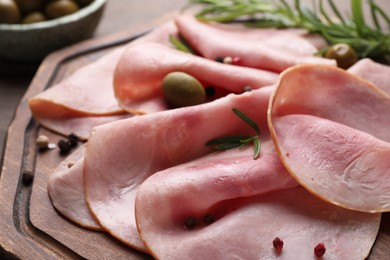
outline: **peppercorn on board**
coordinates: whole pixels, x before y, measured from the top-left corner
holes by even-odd
[[[41,134],[48,136],[51,142],[55,143],[63,137],[59,136],[39,127],[32,118],[29,110],[26,105],[27,99],[49,87],[69,75],[74,71],[104,54],[111,48],[136,38],[140,32],[134,30],[99,40],[90,41],[55,54],[43,63],[30,87],[18,108],[15,118],[9,129],[1,178],[0,188],[2,217],[0,221],[2,233],[0,240],[3,250],[22,258],[43,257],[58,257],[113,258],[132,257],[136,259],[148,258],[150,257],[123,245],[104,233],[84,229],[71,223],[55,211],[48,197],[46,187],[48,178],[51,172],[64,158],[55,151],[38,152],[35,145],[36,137]],[[387,257],[390,244],[390,217],[388,212],[382,215],[382,225],[376,242],[369,258],[376,259],[383,259]],[[34,175],[33,185],[29,185],[28,176],[31,171]]]

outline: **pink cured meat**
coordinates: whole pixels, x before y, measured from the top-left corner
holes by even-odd
[[[390,167],[390,133],[386,130],[390,124],[390,97],[378,88],[368,82],[339,69],[325,66],[302,65],[288,70],[282,75],[279,83],[271,99],[269,114],[269,124],[274,141],[284,165],[294,177],[299,182],[311,192],[321,198],[334,204],[350,209],[367,212],[384,212],[390,210],[390,183],[389,179]]]
[[[114,94],[112,80],[113,82],[113,75],[116,64],[127,47],[128,46],[119,47],[105,55],[97,61],[83,67],[78,70],[68,78],[54,86],[33,97],[29,100],[29,106],[35,119],[43,126],[62,135],[68,135],[70,130],[85,139],[93,127],[106,122],[117,120],[128,116],[126,112],[119,106]],[[177,33],[177,29],[172,21],[162,25],[146,35],[142,36],[128,44],[129,46],[150,41],[169,45],[167,35]],[[153,112],[166,109],[166,105],[160,99],[154,99],[147,102],[137,103],[137,107],[141,108],[146,112]]]
[[[123,242],[140,250],[146,251],[143,243],[140,239],[136,226],[134,212],[135,197],[139,186],[145,179],[156,172],[210,153],[211,149],[205,146],[206,142],[221,135],[244,134],[252,133],[252,129],[244,124],[231,110],[234,106],[239,109],[258,122],[261,128],[267,128],[265,116],[268,105],[269,96],[272,88],[263,88],[239,95],[230,95],[212,102],[197,106],[165,111],[106,124],[95,128],[89,140],[84,162],[85,189],[87,201],[92,212],[104,229]]]
[[[313,56],[319,50],[307,40],[302,37],[283,31],[279,34],[274,33],[266,38],[261,33],[258,40],[253,36],[249,38],[242,33],[226,29],[213,27],[206,23],[197,20],[191,16],[179,16],[175,21],[180,33],[193,48],[204,57],[214,60],[218,57],[225,57],[227,56],[240,58],[240,65],[244,66],[273,71],[279,73],[292,66],[299,64],[311,63],[316,64],[336,65],[336,61]],[[256,35],[255,29],[251,35]]]
[[[98,230],[103,230],[94,219],[88,207],[85,197],[83,181],[83,169],[85,146],[82,146],[75,151],[64,160],[58,166],[50,176],[47,187],[49,196],[54,207],[65,217],[83,227]],[[68,163],[74,163],[74,165],[69,168]]]
[[[162,96],[162,80],[169,72],[180,71],[185,72],[197,78],[205,87],[211,86],[235,93],[241,93],[245,86],[250,86],[255,89],[274,84],[279,76],[275,73],[249,68],[218,63],[190,54],[186,53],[155,43],[147,43],[140,45],[135,45],[128,48],[119,61],[114,74],[114,88],[116,97],[123,108],[130,112],[135,112],[139,113],[143,110],[133,105],[135,101],[145,102],[150,99],[154,99]]]
[[[77,117],[66,119],[37,118],[41,125],[43,125],[50,130],[56,133],[66,135],[70,133],[74,133],[78,136],[80,140],[86,141],[90,134],[91,129],[96,126],[106,123],[127,118],[133,116],[129,114],[122,114],[124,115],[101,116],[97,116]]]
[[[348,73],[349,72],[356,75],[361,77],[366,80],[367,80],[383,90],[390,96],[390,77],[388,76],[390,73],[390,66],[378,63],[370,59],[366,58],[358,61],[358,62],[348,69]]]
[[[143,36],[125,46],[116,49],[105,55],[97,61],[86,66],[77,71],[67,79],[30,99],[29,104],[34,116],[41,118],[45,118],[58,119],[81,116],[102,115],[111,115],[125,112],[119,107],[115,98],[112,83],[114,70],[118,61],[127,47],[135,44],[152,41],[153,42],[160,42],[163,44],[168,44],[168,34],[175,34],[177,30],[173,22],[169,22],[157,28],[145,36]]]
[[[136,200],[136,213],[137,225],[141,236],[153,256],[158,259],[314,259],[313,248],[319,243],[324,243],[327,249],[324,257],[328,259],[364,259],[369,253],[378,232],[380,221],[380,214],[370,214],[347,210],[321,201],[297,185],[283,167],[271,141],[264,141],[259,159],[253,161],[251,148],[244,150],[232,150],[217,154],[211,154],[194,161],[161,171],[150,177],[141,185]],[[276,236],[285,241],[283,249],[280,253],[272,247],[272,242]],[[193,230],[188,230],[185,226],[186,219],[190,217],[196,218],[196,225]],[[207,215],[212,215],[215,220],[211,224],[205,223],[203,219]]]

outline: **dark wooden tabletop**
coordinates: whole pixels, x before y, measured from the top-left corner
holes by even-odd
[[[149,22],[162,16],[182,8],[189,1],[183,0],[151,0],[135,1],[109,0],[106,6],[102,19],[97,28],[93,37],[100,37],[141,25]],[[0,159],[3,155],[3,148],[8,127],[13,117],[17,105],[29,86],[33,77],[41,62],[29,63],[6,60],[0,57]]]

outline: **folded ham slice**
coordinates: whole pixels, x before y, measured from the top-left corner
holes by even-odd
[[[49,196],[54,207],[64,216],[75,223],[83,227],[98,230],[103,230],[94,219],[87,205],[84,192],[83,169],[85,146],[82,146],[75,151],[59,164],[52,174],[50,176],[47,187]]]
[[[85,189],[88,205],[101,226],[115,237],[127,244],[140,250],[146,250],[139,236],[136,226],[134,212],[135,197],[140,184],[151,175],[167,168],[199,157],[211,152],[210,148],[205,146],[206,142],[214,138],[226,135],[254,133],[252,129],[244,123],[230,110],[235,107],[239,109],[259,123],[260,128],[267,128],[265,116],[269,98],[272,88],[263,88],[239,95],[232,95],[201,105],[171,110],[145,115],[106,124],[95,128],[92,133],[87,146],[84,167]]]
[[[359,76],[367,80],[383,90],[390,96],[390,76],[386,76],[390,74],[390,66],[378,63],[370,59],[367,58],[360,60],[347,70],[351,73]]]
[[[390,98],[385,92],[371,84],[345,71],[327,66],[302,65],[288,70],[281,76],[280,81],[270,101],[269,118],[269,125],[280,156],[285,166],[294,178],[314,194],[323,199],[337,205],[350,209],[367,212],[384,212],[390,210],[390,183],[389,179],[390,167],[390,133],[388,129],[390,122]]]
[[[151,254],[157,259],[316,259],[312,249],[319,243],[324,243],[326,247],[325,259],[364,259],[369,253],[378,232],[381,214],[370,214],[347,210],[321,201],[297,185],[283,168],[271,141],[263,141],[260,157],[256,161],[251,158],[252,149],[226,151],[218,154],[211,154],[194,161],[161,171],[148,178],[140,187],[135,204],[137,224],[141,236]],[[282,251],[278,251],[273,248],[273,241],[277,236],[285,242]],[[191,230],[186,223],[189,217],[196,219],[196,223]]]
[[[295,33],[280,29],[280,33],[269,34],[266,38],[264,33],[259,33],[256,36],[256,30],[252,30],[249,38],[246,33],[242,33],[236,30],[227,29],[220,26],[216,27],[198,20],[192,16],[185,15],[176,18],[176,24],[180,32],[193,49],[206,58],[214,60],[218,57],[225,57],[227,56],[240,58],[240,65],[273,71],[278,73],[294,65],[305,63],[325,64],[336,66],[335,60],[326,59],[313,56],[318,50],[310,41]]]
[[[33,115],[40,124],[52,130],[67,136],[70,132],[64,132],[70,127],[75,128],[74,132],[79,135],[84,136],[86,131],[88,132],[95,126],[108,121],[117,120],[116,116],[126,114],[126,112],[119,105],[114,95],[113,84],[113,74],[116,64],[123,53],[128,46],[150,41],[168,45],[168,34],[177,34],[177,30],[172,20],[156,28],[148,34],[140,37],[124,46],[118,47],[106,54],[98,60],[83,67],[78,70],[63,81],[36,95],[29,100],[29,106]],[[165,109],[165,105],[159,100],[137,105],[147,112],[153,112]],[[81,121],[74,118],[87,118],[87,124],[75,125],[75,121]],[[91,117],[105,117],[104,119],[100,118],[95,119]],[[89,128],[85,128],[88,124]]]
[[[134,101],[144,102],[155,97],[162,97],[162,82],[164,77],[171,72],[178,71],[186,72],[199,80],[205,87],[210,86],[226,90],[228,92],[241,93],[247,85],[255,89],[273,84],[276,82],[278,75],[271,72],[248,68],[223,64],[212,61],[206,59],[155,43],[146,43],[141,45],[135,45],[127,49],[119,61],[114,74],[114,88],[116,97],[123,108],[132,113],[143,113],[142,109],[134,105]]]

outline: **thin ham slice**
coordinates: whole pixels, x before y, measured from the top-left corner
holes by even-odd
[[[143,240],[153,256],[158,259],[316,259],[312,249],[319,243],[324,243],[326,247],[325,259],[364,259],[369,253],[378,232],[380,221],[380,214],[371,214],[351,211],[323,202],[297,185],[283,167],[271,141],[264,141],[259,159],[255,160],[251,158],[252,149],[232,150],[217,154],[211,154],[194,161],[161,171],[148,178],[140,187],[136,200],[136,216],[138,229]],[[276,236],[284,241],[283,251],[276,251],[271,244]],[[189,231],[185,226],[186,219],[190,217],[196,218],[195,228]],[[215,222],[207,223],[204,219],[206,215],[213,216]]]
[[[280,81],[270,101],[269,118],[269,126],[281,159],[288,170],[296,179],[311,192],[321,198],[334,204],[350,209],[367,212],[384,212],[390,210],[390,183],[389,179],[390,167],[390,133],[387,129],[390,124],[390,98],[385,92],[364,80],[340,69],[324,66],[303,65],[288,70],[281,76]]]
[[[358,62],[348,69],[349,72],[356,75],[361,77],[367,80],[383,90],[390,96],[390,77],[388,76],[390,73],[390,66],[378,63],[370,59],[366,58],[358,61]]]
[[[176,18],[176,24],[180,33],[190,45],[195,50],[204,57],[214,60],[218,57],[225,57],[227,56],[240,58],[240,65],[250,67],[273,71],[279,73],[288,68],[294,65],[308,63],[336,65],[334,60],[326,59],[313,56],[319,50],[306,39],[283,30],[279,33],[275,33],[265,37],[261,32],[256,39],[256,31],[251,32],[252,37],[248,37],[243,33],[236,31],[217,27],[199,21],[192,16],[184,15]]]
[[[199,80],[205,87],[210,86],[235,93],[241,93],[247,85],[255,89],[273,84],[276,82],[278,75],[271,72],[248,68],[223,64],[212,61],[190,54],[186,53],[155,43],[146,43],[141,45],[135,45],[127,49],[119,61],[114,74],[114,88],[116,97],[123,108],[132,113],[142,113],[142,109],[134,105],[134,101],[144,102],[157,97],[162,97],[162,82],[164,77],[171,72],[178,71],[186,72]]]
[[[41,125],[43,125],[50,130],[56,133],[66,135],[72,133],[78,136],[81,141],[87,141],[90,134],[91,129],[96,126],[106,123],[127,118],[133,116],[129,114],[122,114],[124,115],[101,116],[97,116],[75,117],[67,119],[59,119],[41,118],[37,118]]]
[[[54,207],[64,216],[75,223],[83,227],[98,230],[103,230],[94,219],[87,205],[84,193],[83,176],[83,169],[85,146],[82,146],[75,151],[59,164],[52,174],[50,176],[47,186],[49,196]],[[68,164],[73,164],[70,168]]]
[[[84,171],[86,199],[92,212],[104,229],[123,242],[142,251],[147,250],[139,236],[136,226],[134,212],[135,197],[139,186],[144,180],[154,173],[184,162],[197,158],[211,152],[211,149],[205,146],[206,142],[221,135],[244,134],[252,133],[254,131],[240,119],[230,110],[235,107],[239,109],[259,123],[261,128],[267,128],[265,116],[268,105],[269,95],[273,88],[264,88],[239,95],[230,95],[212,102],[201,105],[165,111],[141,116],[114,122],[97,127],[93,131],[89,140],[85,156]]]
[[[110,121],[119,119],[117,116],[122,116],[127,113],[119,106],[114,94],[112,81],[115,67],[118,61],[128,46],[139,44],[146,42],[158,42],[169,46],[168,35],[177,33],[177,29],[172,21],[164,24],[145,35],[140,37],[126,45],[116,48],[96,61],[81,68],[61,82],[29,99],[29,106],[33,115],[40,124],[61,134],[67,135],[71,132],[63,132],[72,127],[75,133],[85,136],[85,133],[90,131],[95,126]],[[138,105],[143,111],[150,112],[158,111],[166,108],[166,105],[160,100],[152,100]],[[86,118],[86,124],[77,118]],[[75,125],[76,121],[79,125]]]

